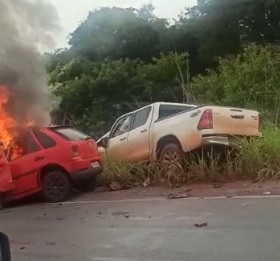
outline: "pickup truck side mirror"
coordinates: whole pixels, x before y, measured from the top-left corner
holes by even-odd
[[[10,245],[8,236],[3,233],[0,232],[0,261],[11,261],[11,256]]]
[[[109,138],[108,137],[104,137],[101,139],[101,143],[102,147],[106,148],[108,146]]]

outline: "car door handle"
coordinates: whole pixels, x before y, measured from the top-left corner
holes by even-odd
[[[143,129],[142,131],[141,129],[141,133],[147,132],[147,129]]]
[[[37,161],[44,160],[44,157],[42,156],[38,156],[34,158],[34,161]]]
[[[122,141],[126,140],[126,138],[121,138],[120,141]]]

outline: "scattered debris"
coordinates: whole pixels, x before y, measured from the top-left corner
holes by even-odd
[[[168,195],[167,199],[174,199],[187,198],[191,196],[191,194],[187,192],[183,192],[183,193],[181,192],[177,192],[179,193],[173,193],[175,194],[172,193]]]
[[[23,250],[27,247],[23,246],[19,248],[21,249],[19,250]]]
[[[151,178],[147,178],[147,179],[144,183],[143,181],[143,186],[146,187],[150,185],[151,184],[150,179]]]
[[[208,223],[206,222],[201,222],[203,223],[199,223],[193,224],[197,227],[204,227],[208,225]]]
[[[248,205],[249,204],[246,203],[242,204],[242,207],[247,207]]]
[[[123,186],[118,182],[116,181],[112,181],[109,186],[112,191],[117,191],[122,190]]]
[[[268,191],[267,191],[262,194],[264,195],[270,195],[272,193]]]
[[[129,218],[131,216],[128,214],[123,215],[125,218]]]
[[[213,188],[221,188],[222,186],[222,184],[220,183],[214,183],[212,184]]]
[[[117,211],[115,212],[111,212],[112,216],[126,216],[130,214],[129,212],[125,212]]]
[[[57,220],[63,220],[65,218],[59,217],[57,218],[55,219]]]

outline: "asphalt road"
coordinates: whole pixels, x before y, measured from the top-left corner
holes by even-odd
[[[64,261],[136,261],[140,260],[155,261],[238,261],[280,261],[280,198],[271,198],[237,199],[228,199],[161,199],[100,202],[81,202],[59,205],[36,205],[19,207],[8,210],[0,211],[0,229],[10,236],[12,247],[13,261],[59,260]],[[207,226],[197,228],[194,223],[207,222]]]

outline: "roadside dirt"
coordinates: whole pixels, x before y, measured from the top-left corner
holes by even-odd
[[[142,187],[134,188],[126,190],[115,191],[97,192],[92,192],[84,194],[79,194],[73,197],[70,201],[104,200],[111,200],[134,199],[154,197],[167,197],[171,194],[182,193],[186,193],[190,194],[190,197],[206,197],[221,196],[232,197],[236,196],[269,195],[280,195],[280,182],[271,182],[253,183],[250,181],[235,181],[237,182],[222,184],[218,183],[212,184],[192,184],[180,187],[175,188],[171,188],[166,186],[156,187]]]

